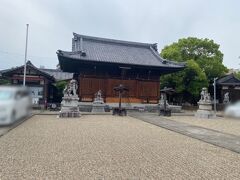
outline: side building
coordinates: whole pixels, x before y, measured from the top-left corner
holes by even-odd
[[[118,97],[113,88],[121,84],[129,88],[129,92],[125,96],[125,100],[130,103],[157,103],[160,96],[160,75],[176,72],[181,70],[184,68],[184,64],[178,63],[160,58],[157,48],[157,44],[142,43],[110,39],[80,35],[73,32],[72,45],[72,51],[70,52],[59,50],[57,52],[60,68],[65,72],[69,72],[74,73],[76,79],[79,83],[79,97],[81,102],[92,102],[94,98],[94,94],[99,90],[101,90],[103,95],[104,101],[108,103],[113,103],[118,102]]]
[[[240,101],[240,79],[237,78],[233,75],[235,74],[229,74],[224,76],[223,76],[218,79],[217,79],[216,83],[217,87],[217,98],[219,101],[219,103],[223,103],[224,99],[224,95],[227,93],[229,93],[229,100],[232,102]]]
[[[41,106],[42,107],[46,107],[48,103],[56,103],[58,97],[55,96],[58,94],[58,91],[54,85],[55,82],[60,81],[72,79],[73,75],[72,73],[65,73],[58,69],[43,69],[35,67],[29,60],[26,64],[26,86],[28,86],[31,92],[33,103],[33,105],[37,107]],[[1,77],[1,78],[8,82],[12,85],[22,85],[23,83],[24,65],[21,66],[12,68],[0,71]]]

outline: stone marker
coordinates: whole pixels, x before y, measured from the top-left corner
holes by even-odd
[[[67,84],[63,92],[64,96],[62,99],[61,105],[61,109],[59,113],[59,117],[61,118],[70,117],[81,117],[78,105],[79,99],[78,95],[77,94],[78,84],[76,80],[72,79],[69,84]]]
[[[196,117],[201,118],[207,118],[205,119],[213,118],[215,116],[213,111],[212,108],[212,104],[210,94],[208,92],[207,88],[202,88],[201,94],[201,98],[198,103],[199,107],[199,108],[195,114]]]

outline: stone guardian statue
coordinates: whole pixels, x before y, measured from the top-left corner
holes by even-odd
[[[66,86],[63,91],[64,96],[63,96],[61,104],[61,111],[59,112],[59,116],[60,118],[75,117],[80,117],[79,106],[78,108],[79,103],[78,100],[79,102],[78,94],[77,96],[78,82],[74,79],[72,79]]]
[[[230,102],[229,96],[229,92],[227,92],[224,94],[224,98],[223,103],[225,104],[229,104]]]
[[[203,118],[208,119],[214,117],[214,114],[212,110],[212,105],[210,93],[208,93],[208,91],[206,87],[205,87],[203,88],[202,89],[202,90],[200,94],[201,97],[198,103],[199,107],[199,108],[195,114],[195,116],[199,118]]]

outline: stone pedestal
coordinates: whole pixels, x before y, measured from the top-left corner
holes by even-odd
[[[100,89],[95,95],[94,101],[92,105],[92,112],[94,113],[105,112],[105,104],[102,97],[102,92]]]
[[[78,106],[78,102],[79,100],[78,96],[65,96],[62,98],[61,107],[61,111],[59,112],[59,116],[60,118],[69,117],[79,117],[81,116]]]
[[[95,113],[101,112],[105,112],[105,104],[101,104],[93,103],[92,108],[92,112]]]
[[[214,113],[212,109],[212,103],[210,102],[206,102],[200,101],[198,102],[199,108],[197,111],[195,115],[195,117],[209,119],[209,118],[213,118],[214,117]]]

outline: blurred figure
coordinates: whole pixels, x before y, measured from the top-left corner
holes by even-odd
[[[20,119],[27,116],[31,113],[31,104],[32,106],[31,100],[32,102],[31,97],[28,88],[26,87],[18,86],[20,87],[14,86],[0,86],[0,125],[7,125],[11,124]]]
[[[224,111],[225,116],[229,117],[238,118],[240,119],[240,101],[239,101],[235,103],[226,107],[225,112]]]
[[[230,102],[229,96],[229,92],[226,92],[224,95],[224,97],[223,104],[228,105]]]

